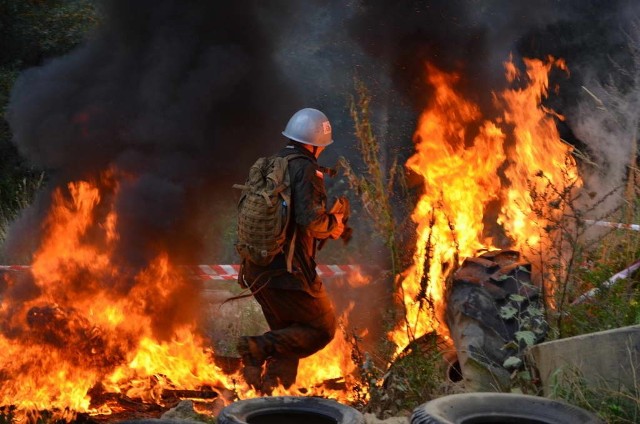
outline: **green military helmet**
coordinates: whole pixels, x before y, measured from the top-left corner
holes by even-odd
[[[325,147],[333,143],[331,126],[329,121],[325,114],[317,109],[309,108],[304,108],[295,113],[288,122],[285,129],[282,133],[286,138],[305,144],[321,147]]]

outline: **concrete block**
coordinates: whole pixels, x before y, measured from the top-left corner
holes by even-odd
[[[640,325],[634,325],[620,328],[551,341],[535,345],[528,349],[527,355],[537,369],[546,395],[550,394],[553,386],[556,373],[561,372],[579,373],[586,384],[593,388],[604,387],[617,390],[626,389],[633,392],[640,387]]]

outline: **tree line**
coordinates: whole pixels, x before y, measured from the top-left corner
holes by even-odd
[[[33,67],[42,65],[52,58],[63,55],[82,43],[88,31],[97,24],[99,18],[95,0],[0,0],[0,197],[0,216],[6,224],[25,203],[29,201],[34,191],[46,176],[46,170],[35,168],[23,159],[12,142],[11,128],[5,118],[5,114],[9,105],[12,87],[21,71]]]

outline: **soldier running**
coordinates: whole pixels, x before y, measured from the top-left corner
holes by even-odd
[[[343,211],[328,211],[326,205],[327,197],[322,173],[316,161],[324,149],[333,142],[331,126],[325,114],[316,109],[304,108],[293,115],[282,133],[290,142],[275,155],[282,157],[298,155],[288,162],[291,192],[290,217],[285,244],[288,248],[293,242],[293,250],[286,248],[267,265],[258,265],[246,259],[242,261],[239,280],[241,285],[249,288],[262,309],[270,330],[260,336],[244,336],[239,339],[237,348],[242,357],[243,373],[246,382],[263,393],[269,394],[280,384],[286,388],[295,383],[299,359],[309,356],[323,348],[333,339],[336,327],[336,319],[333,306],[317,273],[315,258],[318,240],[336,239],[342,236],[345,229]]]

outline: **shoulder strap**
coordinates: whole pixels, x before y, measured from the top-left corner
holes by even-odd
[[[295,222],[293,224],[294,228],[292,238],[290,242],[288,252],[286,256],[286,262],[287,272],[292,273],[293,269],[292,265],[296,239],[297,234],[297,230]],[[306,155],[301,153],[294,153],[285,156],[285,159],[289,162],[294,159],[299,158],[304,158],[310,161],[313,160]]]
[[[292,160],[300,157],[305,158],[311,161],[312,159],[306,155],[301,153],[294,153],[284,156],[285,160],[286,158],[288,162]]]

